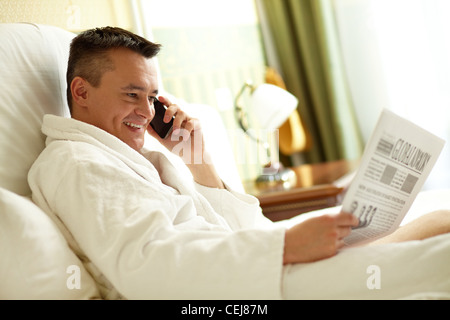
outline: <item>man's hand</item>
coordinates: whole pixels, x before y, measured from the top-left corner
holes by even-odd
[[[167,123],[174,117],[173,130],[171,134],[165,139],[161,139],[149,124],[147,131],[169,150],[174,153],[182,157],[184,161],[188,164],[195,161],[199,162],[202,158],[204,149],[203,142],[203,138],[200,123],[197,119],[191,117],[182,110],[180,108],[177,104],[172,104],[167,98],[160,96],[159,99],[167,108],[163,121]]]
[[[203,162],[204,142],[201,126],[199,120],[191,117],[176,104],[171,103],[167,98],[161,96],[157,99],[167,107],[163,120],[166,124],[174,117],[173,129],[169,136],[165,139],[160,138],[150,125],[148,126],[147,131],[171,152],[181,157],[187,165],[195,163],[199,163]]]
[[[344,244],[343,238],[350,234],[352,226],[358,226],[358,219],[351,214],[342,212],[336,215],[327,215],[311,218],[287,230],[285,236],[285,242],[283,264],[311,262],[334,256]]]
[[[217,188],[225,188],[213,165],[208,154],[205,151],[203,133],[199,120],[190,116],[180,109],[178,105],[171,103],[166,97],[159,97],[160,102],[167,106],[164,120],[167,124],[173,116],[174,117],[173,130],[171,134],[165,139],[160,138],[149,125],[147,131],[171,152],[181,157],[191,172],[196,182],[205,186]]]

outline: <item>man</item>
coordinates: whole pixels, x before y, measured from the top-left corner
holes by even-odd
[[[85,31],[72,41],[67,76],[67,95],[72,118],[68,119],[49,115],[45,115],[42,130],[48,136],[47,146],[30,170],[29,182],[33,192],[33,198],[60,226],[74,251],[82,258],[100,285],[104,298],[187,298],[282,299],[284,265],[316,261],[334,256],[343,245],[343,239],[358,222],[354,216],[346,213],[316,217],[287,229],[275,225],[262,216],[258,201],[251,196],[234,192],[225,186],[210,162],[207,151],[192,142],[203,139],[200,123],[166,98],[159,97],[160,101],[168,107],[165,116],[166,123],[174,116],[174,130],[168,139],[160,139],[149,124],[155,113],[153,104],[159,93],[154,57],[159,52],[160,46],[122,29],[108,27]],[[161,153],[143,150],[144,137],[146,130],[167,148],[173,151],[180,143],[192,156],[185,159],[195,181],[186,181],[180,178],[177,171]]]

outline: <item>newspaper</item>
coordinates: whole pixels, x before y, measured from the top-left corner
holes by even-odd
[[[429,175],[444,146],[445,141],[405,119],[385,109],[381,114],[374,131],[365,148],[358,170],[351,183],[343,199],[342,211],[351,212],[359,218],[359,225],[353,229],[350,235],[344,239],[345,245],[361,244],[386,235],[397,229]]]

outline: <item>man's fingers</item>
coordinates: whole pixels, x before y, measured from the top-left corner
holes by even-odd
[[[352,228],[348,226],[342,227],[343,226],[339,227],[338,228],[338,238],[340,239],[344,238],[350,234],[352,230]]]
[[[343,239],[337,239],[336,242],[336,248],[339,248],[337,249],[344,247],[345,245],[345,243]]]
[[[358,225],[359,223],[359,219],[355,216],[352,214],[344,212],[340,212],[336,217],[336,221],[338,226],[350,226],[354,227]]]
[[[357,226],[359,223],[359,219],[355,216],[352,214],[344,212],[340,212],[336,217],[337,231],[338,239],[341,240],[346,237],[351,233],[353,227]]]

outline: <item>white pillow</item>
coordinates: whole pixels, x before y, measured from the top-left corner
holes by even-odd
[[[71,250],[60,232],[48,216],[42,211],[29,199],[0,188],[0,299],[99,299],[100,295],[93,279],[78,258]]]
[[[27,181],[27,174],[30,167],[44,147],[44,137],[41,131],[41,126],[43,115],[49,113],[64,116],[69,115],[65,94],[66,87],[65,78],[70,42],[75,35],[67,31],[54,27],[21,23],[11,24],[0,24],[0,159],[0,186],[22,195],[29,195],[30,191]]]

